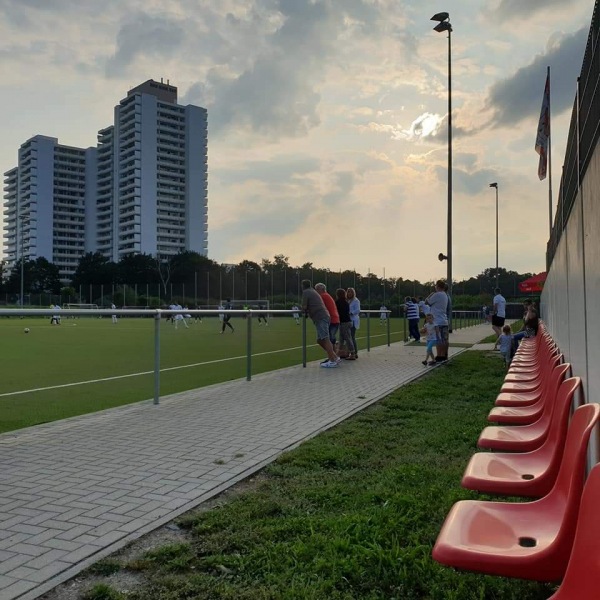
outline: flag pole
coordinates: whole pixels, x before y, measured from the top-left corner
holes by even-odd
[[[551,111],[550,92],[548,95],[548,169],[549,213],[549,235],[551,238],[552,232],[552,156],[551,149],[552,145],[551,140]],[[547,68],[547,78],[550,83],[550,65]]]

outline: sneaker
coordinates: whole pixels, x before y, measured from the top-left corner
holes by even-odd
[[[330,361],[328,360],[330,359],[326,359],[322,361],[321,362],[320,364],[322,365]]]
[[[342,359],[338,356],[337,356],[335,360],[336,365],[337,364],[340,364]]]
[[[421,362],[423,363],[422,364],[425,366],[427,366],[428,362],[429,361],[425,360]]]
[[[339,365],[338,364],[337,362],[333,362],[328,360],[328,361],[325,362],[320,364],[321,367],[326,368],[335,368]]]

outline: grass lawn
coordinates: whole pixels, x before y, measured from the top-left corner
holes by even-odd
[[[94,573],[138,574],[144,581],[136,586],[127,585],[127,594],[107,579],[91,587],[84,597],[90,600],[182,600],[186,599],[237,600],[541,600],[550,597],[553,585],[460,572],[440,566],[431,559],[431,549],[448,510],[458,499],[484,497],[460,488],[460,480],[504,375],[503,364],[493,353],[465,352],[445,366],[402,388],[379,403],[286,454],[270,466],[244,491],[233,494],[212,510],[187,513],[177,521],[186,532],[182,542],[148,550],[133,558],[116,555],[95,566]]]
[[[4,432],[152,398],[154,391],[154,322],[150,319],[122,319],[114,326],[109,319],[84,318],[68,319],[63,317],[61,326],[51,326],[46,318],[0,319],[2,378],[0,382],[0,432]],[[164,320],[161,324],[161,369],[176,369],[161,371],[161,394],[165,395],[246,376],[246,342],[247,322],[239,316],[231,320],[237,332],[220,335],[220,324],[216,316],[177,330]],[[302,328],[290,317],[272,319],[268,327],[252,323],[253,374],[301,363]],[[371,346],[387,344],[387,328],[380,325],[379,319],[371,319],[370,330]],[[307,357],[309,361],[323,357],[323,351],[316,346],[314,325],[307,322]],[[403,320],[391,319],[391,342],[401,341],[403,335]],[[360,351],[366,350],[367,320],[363,318],[358,342]],[[93,381],[111,377],[121,377],[108,381]],[[84,385],[67,385],[79,382]]]

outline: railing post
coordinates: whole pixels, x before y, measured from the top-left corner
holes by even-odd
[[[370,311],[371,310],[367,311],[367,351],[370,352],[370,315],[371,315]]]
[[[302,321],[302,360],[303,368],[306,368],[307,364],[307,333],[306,329],[307,327],[306,323],[308,318],[303,314],[301,315]]]
[[[247,367],[246,380],[251,382],[252,370],[252,311],[248,310],[246,315],[247,323]]]
[[[161,315],[160,309],[158,309],[154,317],[154,390],[154,405],[158,405],[160,396],[160,337]]]
[[[391,343],[390,323],[391,317],[391,312],[388,312],[386,321],[387,323],[387,346],[390,347]]]

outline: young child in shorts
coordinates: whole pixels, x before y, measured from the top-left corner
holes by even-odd
[[[437,342],[439,335],[439,331],[433,322],[433,314],[426,314],[424,326],[421,330],[420,333],[426,336],[426,355],[425,360],[421,362],[425,366],[433,366],[437,364],[433,353],[433,349]]]
[[[501,354],[505,361],[506,368],[508,369],[510,365],[512,357],[513,341],[513,337],[510,325],[504,325],[502,329],[502,333],[499,337],[497,342],[499,346]]]

